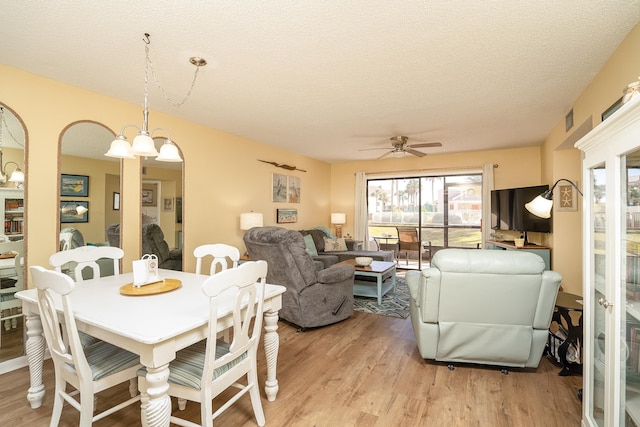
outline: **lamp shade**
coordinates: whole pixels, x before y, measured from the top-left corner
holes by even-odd
[[[248,230],[254,227],[263,227],[263,213],[247,212],[249,213],[240,213],[240,230]]]
[[[23,183],[25,180],[24,172],[20,169],[18,168],[14,170],[9,179],[10,182]]]
[[[131,147],[128,141],[124,137],[123,135],[120,135],[111,143],[110,148],[106,154],[105,152],[105,156],[109,157],[120,158],[134,159],[135,157],[131,152]]]
[[[159,155],[154,159],[158,161],[169,162],[182,162],[183,160],[180,155],[177,146],[168,139],[161,147]]]
[[[331,213],[331,223],[334,224],[345,224],[346,222],[346,214],[344,213]]]
[[[148,133],[142,131],[133,139],[132,150],[133,154],[140,156],[150,157],[154,157],[159,155],[158,151],[156,150],[155,145],[153,140]]]
[[[530,202],[525,204],[525,208],[534,215],[535,215],[541,218],[550,218],[551,214],[551,210],[553,205],[553,200],[545,197],[546,192],[545,194],[536,197]]]
[[[88,212],[88,208],[78,205],[75,209],[78,215],[82,215],[87,212]]]

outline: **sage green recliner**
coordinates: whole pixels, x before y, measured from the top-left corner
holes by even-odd
[[[524,251],[445,249],[437,252],[431,262],[431,267],[420,271],[407,272],[406,279],[410,292],[410,315],[420,353],[423,358],[449,362],[475,363],[508,367],[537,368],[544,350],[557,294],[562,278],[558,272],[544,270],[546,264],[538,255]]]

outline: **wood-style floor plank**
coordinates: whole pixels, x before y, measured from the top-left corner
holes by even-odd
[[[498,368],[472,365],[459,365],[451,372],[444,363],[422,360],[417,350],[410,319],[399,319],[356,312],[350,319],[331,326],[300,332],[286,323],[280,322],[280,350],[278,364],[279,393],[276,402],[268,402],[261,387],[267,425],[305,427],[368,426],[542,426],[559,427],[580,425],[581,403],[575,394],[582,386],[582,376],[561,377],[557,375],[560,369],[545,356],[537,369],[512,369],[506,376]],[[25,400],[30,378],[26,368],[0,375],[0,426],[47,426],[52,406],[53,371],[51,361],[46,361],[44,377],[47,393],[43,407],[33,411]],[[243,398],[217,420],[217,426],[256,426],[248,396]],[[140,405],[134,405],[93,425],[97,427],[126,427],[140,425]],[[128,393],[127,384],[112,388],[99,396],[98,405],[103,408]],[[174,400],[173,412],[195,422],[199,421],[199,405],[189,401],[186,411],[178,411]],[[79,419],[77,412],[66,404],[60,426],[77,426]],[[266,369],[263,353],[259,351],[259,380],[264,384]]]

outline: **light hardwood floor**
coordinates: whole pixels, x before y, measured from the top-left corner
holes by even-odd
[[[421,359],[417,350],[410,319],[399,319],[356,312],[350,319],[330,326],[300,333],[290,326],[280,322],[280,349],[278,365],[279,393],[276,402],[268,402],[264,396],[263,386],[266,369],[263,356],[260,350],[259,367],[263,405],[268,426],[376,426],[381,427],[400,426],[580,426],[581,405],[576,394],[581,385],[582,376],[563,377],[556,375],[560,368],[544,357],[537,370],[514,369],[504,376],[497,367],[460,365],[450,372],[445,364]],[[43,407],[32,411],[25,399],[30,377],[26,368],[0,376],[0,426],[47,426],[52,406],[53,372],[51,362],[47,360],[45,370],[45,384],[48,392]],[[216,426],[256,426],[247,395],[217,419]],[[139,406],[136,404],[99,422],[94,426],[140,426]],[[128,384],[112,388],[99,396],[98,407],[102,408],[119,395],[126,396]],[[78,426],[78,413],[66,404],[60,426]],[[195,422],[199,421],[199,405],[189,401],[186,410],[178,414]],[[175,400],[172,409],[178,413]]]

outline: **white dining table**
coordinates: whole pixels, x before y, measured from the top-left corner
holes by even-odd
[[[165,293],[141,296],[125,296],[120,293],[120,287],[133,281],[132,273],[89,280],[78,283],[70,297],[79,330],[139,355],[141,363],[147,368],[146,379],[148,386],[141,400],[141,425],[150,427],[168,426],[171,413],[171,402],[167,392],[168,388],[169,364],[175,357],[177,351],[206,338],[209,319],[209,298],[202,293],[202,283],[209,276],[170,270],[159,270],[159,277],[181,280],[182,287]],[[26,352],[30,371],[30,387],[26,397],[33,409],[40,407],[45,393],[42,377],[44,355],[46,346],[37,305],[37,294],[35,288],[18,292],[16,296],[22,300],[27,330]],[[268,401],[275,401],[278,390],[276,367],[279,344],[277,330],[278,312],[281,307],[285,286],[267,284],[265,289],[264,320],[265,333],[263,342],[267,367],[265,390]],[[232,300],[223,298],[219,302],[218,330],[223,331],[232,324]],[[61,301],[57,301],[61,310]]]

